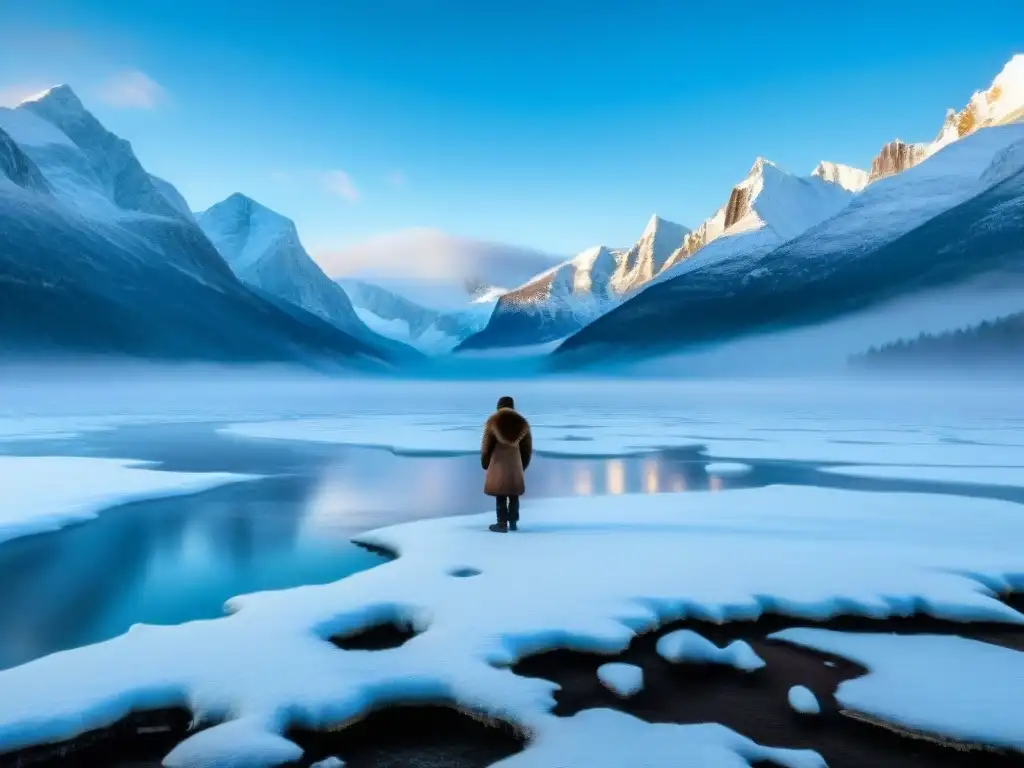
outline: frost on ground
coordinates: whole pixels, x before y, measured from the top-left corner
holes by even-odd
[[[623,663],[607,663],[598,668],[597,673],[602,684],[610,690],[620,696],[625,698],[633,695],[643,689],[643,669],[635,665]]]
[[[846,658],[869,669],[868,674],[842,683],[836,693],[837,702],[844,708],[899,727],[942,738],[1024,751],[1024,653],[983,642],[951,636],[843,633],[816,629],[790,629],[773,634],[771,638]]]
[[[750,465],[736,462],[713,462],[705,466],[705,471],[708,475],[723,477],[737,477],[745,475],[751,472],[752,468]]]
[[[820,705],[814,693],[804,686],[797,685],[790,688],[788,695],[788,700],[790,705],[793,710],[801,714],[810,715],[816,715],[820,713]]]
[[[148,469],[145,462],[114,459],[67,457],[32,457],[0,456],[0,542],[29,534],[55,530],[70,524],[91,519],[101,510],[118,504],[149,498],[198,492],[227,483],[250,479],[250,476],[225,473],[194,473],[172,472]]]
[[[723,649],[693,630],[683,629],[667,634],[658,640],[656,647],[658,654],[667,661],[675,663],[692,663],[715,664],[730,666],[742,671],[754,671],[765,666],[765,662],[755,653],[748,643],[742,640],[735,640]]]
[[[621,765],[659,764],[658,744],[683,744],[691,735],[713,733],[713,753],[744,755],[756,747],[727,730],[642,725],[615,714],[554,717],[553,682],[516,675],[508,667],[526,655],[557,648],[616,655],[627,647],[636,633],[687,617],[716,621],[755,618],[768,610],[818,620],[841,613],[880,618],[922,612],[946,619],[1024,623],[1024,617],[995,597],[995,590],[1024,587],[1024,516],[1013,502],[916,494],[871,495],[833,489],[775,486],[724,493],[553,499],[536,502],[519,536],[495,536],[486,530],[493,514],[416,522],[362,535],[361,541],[399,553],[398,559],[335,583],[247,595],[229,601],[230,616],[174,626],[136,626],[121,638],[49,656],[0,673],[0,690],[18,690],[20,695],[0,697],[0,750],[59,740],[118,721],[131,711],[184,705],[201,718],[224,722],[189,738],[171,752],[169,765],[212,766],[227,742],[254,765],[269,765],[287,750],[281,736],[290,725],[307,728],[335,727],[382,705],[444,702],[513,724],[533,738],[517,764],[584,764],[597,732],[612,741],[613,726],[599,727],[602,716],[624,724],[616,732],[641,734],[620,743],[644,746],[645,755]],[[326,639],[387,622],[408,623],[419,633],[397,648],[378,651],[342,651]],[[957,703],[961,692],[953,684],[928,687],[932,709],[951,701],[945,726],[965,728],[974,716]],[[966,683],[980,655],[959,656],[950,680]],[[1003,718],[1005,726],[1024,738],[1024,722]],[[464,566],[481,572],[469,580],[449,575]],[[924,669],[926,655],[918,653],[915,669]],[[556,579],[543,563],[559,565]]]

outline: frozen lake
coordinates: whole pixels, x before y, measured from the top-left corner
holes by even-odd
[[[43,440],[17,444],[17,453],[124,457],[150,460],[171,471],[252,473],[265,477],[189,495],[127,503],[103,512],[93,521],[0,543],[0,614],[9,618],[0,625],[0,667],[8,667],[51,652],[119,635],[135,623],[167,624],[222,615],[224,602],[237,594],[329,582],[383,562],[385,558],[352,544],[349,537],[367,530],[421,518],[478,513],[491,507],[482,493],[482,473],[476,456],[398,456],[386,450],[293,442],[259,442],[217,434],[211,425],[188,424],[129,427],[56,442]],[[751,484],[751,478],[712,478],[692,451],[648,456],[600,459],[538,457],[529,472],[529,498],[524,500],[523,515],[529,517],[529,500],[543,497],[714,490]]]
[[[0,544],[0,615],[16,618],[0,626],[0,667],[9,667],[51,652],[117,636],[134,623],[170,624],[222,615],[225,600],[242,593],[330,582],[384,561],[349,541],[352,536],[375,528],[422,518],[479,513],[490,509],[474,447],[492,397],[471,384],[394,385],[347,391],[310,382],[282,388],[287,394],[207,387],[210,398],[189,397],[194,408],[162,388],[125,391],[115,402],[85,390],[56,404],[61,387],[14,391],[8,401],[25,398],[23,413],[0,421],[8,436],[0,451],[22,455],[111,457],[149,461],[166,471],[243,473],[262,477],[193,494],[116,505],[89,522]],[[528,524],[530,499],[645,493],[698,493],[781,484],[855,489],[869,492],[920,491],[1024,501],[1024,489],[1000,481],[1024,461],[1024,449],[1015,444],[1013,399],[971,398],[945,410],[935,394],[863,390],[855,397],[824,389],[812,401],[777,388],[703,387],[699,384],[541,385],[519,383],[505,388],[526,393],[524,408],[537,427],[539,455],[530,470],[523,522]],[[676,447],[634,455],[616,455],[646,442]],[[979,439],[996,442],[978,455]],[[358,447],[344,442],[379,443],[381,447]],[[597,450],[611,455],[572,456]]]
[[[720,641],[748,640],[770,663],[757,692],[789,713],[785,695],[794,683],[809,684],[828,712],[856,693],[865,712],[875,712],[901,682],[882,669],[869,687],[849,692],[842,685],[852,666],[831,674],[813,656],[780,650],[766,631],[788,631],[811,619],[826,633],[788,633],[791,643],[887,657],[902,650],[849,644],[828,619],[837,614],[891,631],[888,618],[942,633],[940,652],[958,652],[957,620],[1017,620],[1020,516],[1024,502],[1024,400],[1014,386],[781,381],[352,382],[190,376],[158,381],[84,377],[70,386],[63,380],[0,383],[0,473],[5,489],[0,519],[0,678],[32,696],[8,703],[2,720],[23,744],[67,738],[65,722],[104,724],[108,706],[152,708],[151,690],[169,707],[215,691],[207,706],[265,706],[274,711],[325,711],[328,722],[345,719],[411,679],[470,700],[514,705],[509,720],[564,734],[576,721],[549,716],[545,686],[565,683],[562,716],[578,707],[587,734],[606,732],[588,721],[607,701],[591,664],[595,649],[645,669],[651,691],[636,694],[636,713],[657,705],[671,722],[727,722],[767,743],[845,754],[865,741],[858,732],[830,731],[839,742],[811,739],[783,719],[762,730],[728,717],[751,687],[715,687],[693,713],[658,682],[668,678],[645,630],[660,625],[714,633],[725,618]],[[490,509],[477,456],[482,422],[503,394],[512,394],[534,428],[536,457],[529,471],[521,533],[500,537],[485,531]],[[956,702],[978,700],[980,671],[942,693],[942,711],[908,705],[902,721],[990,744],[1017,737],[1014,729],[971,728]],[[424,637],[375,657],[323,640],[372,627],[383,619],[414,626]],[[283,727],[270,718],[239,740],[231,721],[183,742],[185,750],[209,750],[208,732],[262,750],[263,734]],[[352,536],[402,554],[394,562],[351,543]],[[770,612],[767,629],[751,630],[748,619]],[[607,732],[629,725],[625,703]],[[511,675],[495,662],[524,659]],[[1004,644],[1020,645],[1011,628],[998,636]],[[963,646],[984,666],[985,648]],[[858,753],[860,764],[877,764],[876,754]]]

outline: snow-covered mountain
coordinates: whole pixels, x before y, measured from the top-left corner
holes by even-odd
[[[348,294],[359,318],[375,332],[432,354],[447,352],[464,339],[485,326],[498,300],[508,289],[557,264],[558,258],[528,249],[452,236],[432,230],[409,230],[373,239],[334,253],[318,253],[317,258]]]
[[[865,182],[866,172],[832,163],[821,163],[810,177],[794,177],[763,158],[757,158],[746,178],[733,188],[725,204],[693,231],[654,216],[637,244],[627,251],[593,248],[502,297],[486,329],[466,340],[459,349],[537,344],[570,335],[614,308],[636,292],[702,264],[721,259],[742,263],[743,259],[761,254],[821,223],[846,207]]]
[[[846,165],[827,161],[821,161],[812,172],[812,176],[838,185],[852,192],[860,192],[869,182],[869,173],[863,170]]]
[[[688,269],[638,295],[569,338],[554,354],[565,364],[583,364],[720,342],[753,332],[816,323],[899,297],[961,284],[988,275],[999,275],[991,284],[1017,291],[1024,309],[1024,174],[1024,123],[990,128],[949,144],[917,166],[870,184],[836,215],[787,242],[737,260],[733,258],[703,259],[710,246],[687,262]],[[947,307],[950,322],[959,322],[956,305]]]
[[[500,297],[486,327],[463,342],[458,350],[536,345],[567,336],[621,302],[625,296],[643,286],[662,271],[689,232],[687,228],[654,215],[649,221],[639,240],[630,249],[616,249],[603,246],[595,246],[542,273]]]
[[[360,319],[371,329],[381,335],[412,346],[428,354],[447,353],[468,336],[485,326],[501,291],[495,288],[478,293],[477,298],[457,309],[441,311],[423,306],[379,285],[363,281],[342,279],[338,281],[350,298]]]
[[[1011,58],[994,80],[988,89],[974,93],[966,106],[960,110],[949,109],[938,134],[933,141],[909,144],[899,139],[886,144],[872,162],[870,177],[871,181],[902,172],[920,163],[946,146],[983,128],[1011,123],[1024,118],[1024,54],[1018,54]]]
[[[345,291],[328,277],[307,253],[301,243],[294,222],[240,193],[236,193],[195,216],[198,224],[237,276],[243,283],[302,308],[355,335],[363,334],[367,329],[358,317]]]
[[[22,355],[84,353],[223,360],[283,360],[382,361],[390,355],[304,312],[286,310],[254,293],[241,284],[195,222],[180,194],[168,183],[147,173],[127,142],[106,130],[67,86],[53,88],[14,109],[0,109],[0,290],[0,351]]]

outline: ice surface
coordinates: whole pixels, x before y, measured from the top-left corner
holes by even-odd
[[[893,479],[937,482],[996,485],[1024,487],[1024,467],[980,467],[940,466],[861,465],[829,467],[825,468],[826,472],[848,476],[878,479]],[[993,455],[993,461],[999,461],[1000,457]]]
[[[826,764],[818,754],[812,751],[765,748],[721,725],[713,724],[680,725],[672,724],[650,724],[626,714],[606,709],[589,709],[562,720],[558,728],[544,733],[526,751],[495,764],[495,768],[537,768],[541,766],[563,768],[708,768],[745,768],[755,761],[767,761],[788,768],[824,768]]]
[[[793,710],[799,713],[809,715],[815,715],[820,713],[820,705],[814,693],[804,686],[797,685],[790,688],[788,695],[788,701]]]
[[[381,414],[377,416],[243,423],[233,424],[221,429],[223,433],[250,438],[325,442],[387,448],[400,453],[437,452],[470,454],[479,452],[484,416],[476,420],[426,417],[415,420]],[[535,450],[538,454],[580,456],[608,456],[648,452],[667,447],[696,446],[700,441],[685,436],[668,433],[658,424],[606,419],[603,424],[587,425],[576,428],[531,419]]]
[[[668,661],[676,663],[699,663],[727,665],[743,671],[754,671],[765,666],[764,662],[744,640],[736,640],[724,648],[720,648],[694,630],[679,630],[664,636],[658,640],[656,648],[658,654]]]
[[[1021,717],[1024,706],[1024,653],[982,642],[951,636],[845,633],[814,629],[790,629],[774,634],[772,638],[844,657],[869,669],[869,674],[840,683],[835,697],[842,707],[903,728],[957,740],[1024,751],[1024,722]]]
[[[734,462],[714,462],[705,466],[706,473],[710,475],[724,477],[737,477],[747,474],[752,471],[751,465]]]
[[[603,685],[621,697],[629,697],[640,691],[643,687],[643,669],[635,665],[623,663],[609,663],[601,666],[597,672],[599,679]]]
[[[64,457],[34,457],[0,456],[0,542],[21,536],[58,529],[70,524],[94,518],[99,511],[112,506],[146,498],[193,493],[231,482],[250,479],[251,476],[223,473],[189,473],[160,471],[146,468],[146,462],[115,459]]]
[[[174,754],[194,767],[213,765],[227,738],[258,765],[278,763],[283,745],[274,738],[293,722],[309,727],[333,726],[392,702],[452,701],[464,709],[507,720],[536,738],[519,759],[521,765],[584,764],[560,759],[566,749],[578,750],[580,761],[605,729],[593,727],[599,720],[553,717],[553,682],[514,675],[506,666],[529,654],[559,647],[609,654],[621,652],[638,632],[686,617],[717,621],[754,618],[769,610],[817,620],[841,613],[880,617],[923,612],[949,619],[982,619],[1024,623],[1024,617],[994,597],[994,590],[1024,586],[1024,517],[1015,503],[940,495],[874,494],[819,488],[776,486],[719,493],[550,499],[525,505],[520,535],[500,537],[486,531],[494,513],[417,522],[365,534],[359,540],[399,553],[398,559],[332,584],[248,595],[230,600],[231,616],[175,626],[139,626],[111,641],[48,656],[0,673],[0,690],[18,690],[18,697],[0,697],[0,750],[60,739],[113,722],[133,710],[188,705],[197,715],[229,719],[178,746]],[[399,648],[372,652],[339,650],[326,637],[397,619],[411,623],[420,633]],[[680,726],[639,726],[645,741],[649,733],[688,734]],[[480,571],[472,580],[451,577],[457,567]],[[552,573],[543,563],[558,563],[557,580]],[[587,731],[585,742],[572,734]]]

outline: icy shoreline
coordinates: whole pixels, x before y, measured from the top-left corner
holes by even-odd
[[[93,519],[104,510],[134,501],[196,493],[229,483],[255,479],[255,476],[227,473],[187,473],[151,469],[152,463],[137,460],[54,456],[38,457],[0,456],[0,484],[3,496],[0,506],[0,543],[23,536],[58,530],[68,525]]]

